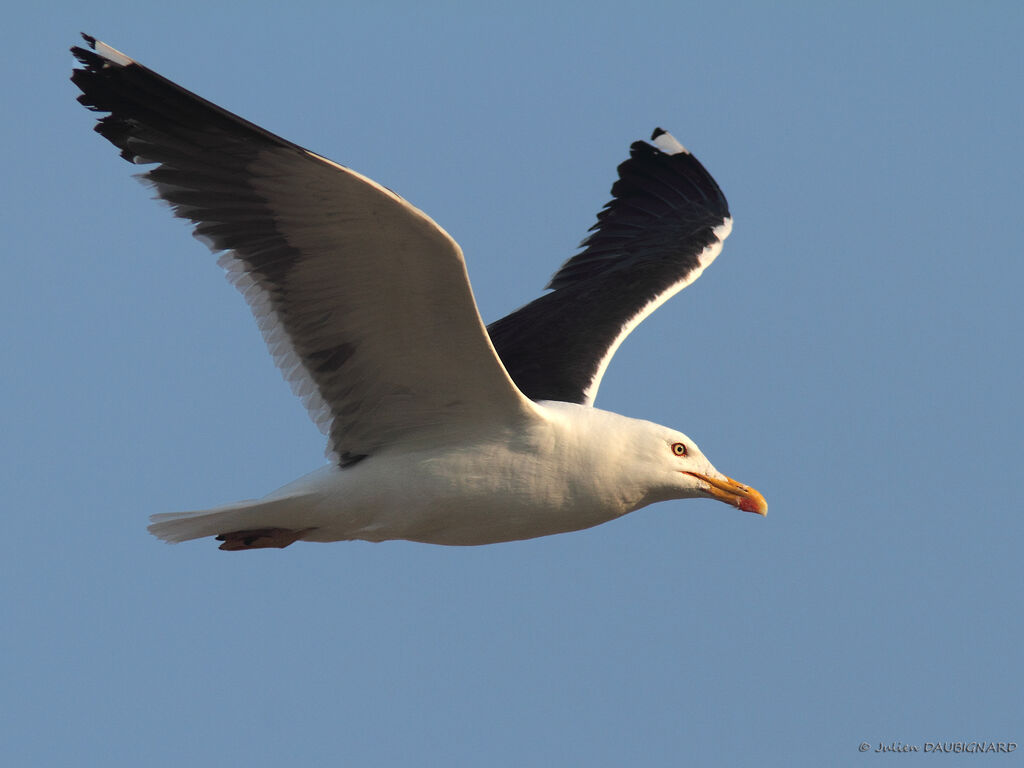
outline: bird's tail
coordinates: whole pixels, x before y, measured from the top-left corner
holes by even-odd
[[[208,510],[156,514],[151,516],[148,531],[166,542],[175,543],[205,537],[227,534],[239,531],[252,531],[262,529],[296,529],[296,511],[303,506],[302,501],[308,499],[306,493],[275,498],[245,501]]]

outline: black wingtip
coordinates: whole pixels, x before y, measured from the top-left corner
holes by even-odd
[[[83,32],[80,35],[87,45],[88,49],[76,45],[71,47],[70,52],[81,64],[87,67],[94,63],[94,59],[99,55],[95,52],[97,39]]]
[[[660,127],[656,127],[652,133],[650,139],[651,141],[656,140],[660,136],[668,132]]]

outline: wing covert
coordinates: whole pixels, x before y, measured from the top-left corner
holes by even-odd
[[[82,65],[71,78],[82,91],[79,101],[93,111],[108,113],[94,127],[133,164],[156,164],[141,176],[179,216],[193,221],[195,236],[222,254],[220,261],[249,304],[278,366],[329,440],[329,448],[343,467],[418,431],[430,431],[435,442],[455,424],[482,426],[524,416],[533,406],[517,391],[494,352],[474,303],[461,251],[447,233],[422,212],[372,180],[291,143],[195,95],[99,41],[83,35],[90,48],[71,49]]]
[[[487,327],[503,364],[522,392],[534,400],[555,400],[592,404],[606,367],[621,342],[649,314],[700,275],[719,253],[732,224],[725,195],[699,161],[669,134],[658,127],[651,136],[652,144],[640,141],[631,144],[630,158],[618,166],[618,179],[612,187],[612,200],[604,206],[579,252],[561,267],[546,287],[551,291]]]

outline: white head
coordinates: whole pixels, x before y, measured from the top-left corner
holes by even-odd
[[[677,498],[712,498],[726,503],[745,511],[766,515],[768,506],[763,496],[754,488],[736,481],[719,472],[710,462],[691,439],[682,433],[648,422],[642,422],[648,428],[637,431],[644,443],[642,451],[648,471],[645,472],[653,494],[662,494],[661,499],[656,496],[651,500],[663,500]]]
[[[587,463],[595,470],[603,474],[628,496],[627,506],[634,510],[658,501],[686,498],[711,498],[727,503],[742,510],[765,515],[768,508],[764,497],[757,491],[724,475],[714,467],[690,438],[681,432],[650,422],[631,418],[593,408],[586,408],[577,418],[585,434],[583,451],[592,452]],[[582,408],[561,403],[562,408]]]

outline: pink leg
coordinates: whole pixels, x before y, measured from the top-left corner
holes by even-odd
[[[216,536],[217,540],[223,542],[219,548],[226,551],[237,551],[261,548],[284,548],[298,540],[312,529],[306,529],[296,530],[280,528],[266,528],[260,529],[238,531],[226,533]]]

